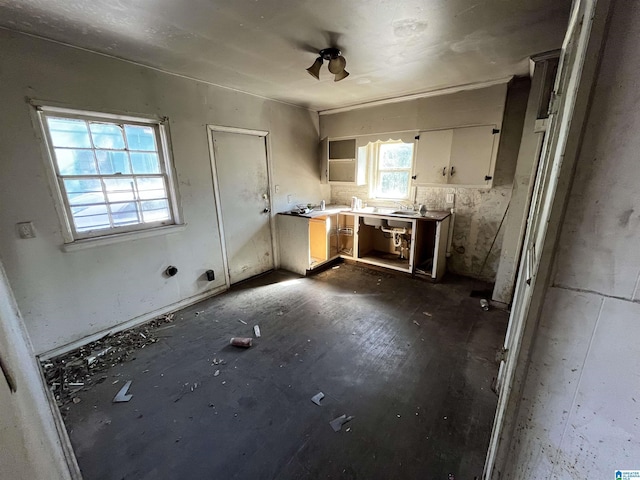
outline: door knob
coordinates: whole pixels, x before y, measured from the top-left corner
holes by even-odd
[[[263,213],[268,213],[270,212],[270,208],[269,207],[265,207],[263,211]]]

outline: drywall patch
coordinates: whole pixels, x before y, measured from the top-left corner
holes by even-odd
[[[492,44],[495,38],[484,31],[480,30],[467,35],[461,40],[452,44],[450,48],[456,53],[462,53],[480,51],[484,49],[488,45]]]
[[[428,24],[425,20],[407,19],[401,19],[393,22],[393,31],[395,36],[401,38],[411,38],[421,34],[427,29]]]

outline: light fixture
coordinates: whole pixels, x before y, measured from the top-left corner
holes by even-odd
[[[346,59],[341,55],[341,51],[336,48],[327,48],[319,51],[319,55],[311,67],[307,68],[307,72],[315,78],[319,80],[320,69],[323,63],[323,59],[329,61],[328,68],[330,73],[334,74],[334,81],[340,81],[347,77],[350,73],[345,70],[346,64]]]

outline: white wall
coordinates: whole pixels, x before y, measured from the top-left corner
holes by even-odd
[[[46,479],[71,479],[43,385],[36,361],[16,304],[12,296],[4,270],[0,262],[0,354],[16,385],[15,393],[11,391],[4,377],[0,373],[0,477],[4,479],[21,480]]]
[[[554,282],[547,294],[526,380],[507,468],[498,478],[505,479],[578,479],[613,478],[616,469],[640,469],[640,260],[640,164],[638,160],[640,149],[640,99],[638,85],[640,74],[640,4],[633,0],[620,0],[614,3],[613,14],[598,76],[555,262]]]
[[[0,30],[2,54],[0,58],[2,117],[0,121],[0,206],[0,253],[36,352],[45,352],[152,312],[167,310],[179,302],[185,302],[223,286],[224,278],[205,125],[212,124],[270,131],[274,184],[280,185],[280,193],[274,196],[274,213],[287,209],[286,194],[292,194],[301,201],[318,202],[329,190],[319,184],[320,167],[317,161],[318,119],[314,112],[175,76],[107,57],[6,31]],[[58,218],[54,210],[39,134],[33,125],[27,97],[66,104],[70,107],[99,111],[154,114],[168,117],[181,204],[187,228],[181,232],[66,253],[60,249],[63,242]],[[37,237],[21,241],[16,234],[15,223],[33,221]],[[178,266],[179,274],[172,278],[164,278],[161,273],[170,264]],[[204,282],[201,275],[210,267],[216,272],[216,281]]]
[[[497,231],[510,199],[528,92],[529,83],[520,83],[507,94],[507,83],[480,89],[354,110],[337,114],[320,115],[320,129],[322,137],[338,137],[410,130],[418,131],[458,126],[494,123],[502,128],[493,186],[491,189],[444,187],[418,187],[416,202],[433,205],[438,209],[449,209],[452,205],[446,203],[446,193],[456,193],[456,215],[454,229],[452,256],[448,260],[447,266],[450,271],[491,281],[495,279],[499,261],[502,232]],[[368,187],[332,186],[332,203],[349,203],[352,196],[368,199]],[[487,259],[494,237],[496,241]]]

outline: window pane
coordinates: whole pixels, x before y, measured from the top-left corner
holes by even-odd
[[[119,173],[126,174],[131,173],[127,152],[125,151],[118,151],[96,150],[96,157],[98,162],[98,166],[101,174],[114,174]]]
[[[160,173],[160,166],[159,159],[157,153],[137,153],[133,152],[129,155],[131,156],[131,161],[134,173],[142,174],[143,173]]]
[[[117,203],[109,205],[111,212],[114,226],[120,226],[141,223],[136,203],[134,202],[127,202],[125,203]]]
[[[379,172],[379,188],[378,195],[387,198],[406,198],[408,194],[409,180],[410,172]]]
[[[133,178],[124,178],[120,179],[103,179],[107,196],[109,202],[118,202],[135,201],[135,188]]]
[[[140,199],[148,200],[149,199],[154,199],[167,198],[167,195],[163,179],[161,178],[137,178],[137,183]]]
[[[61,175],[91,175],[97,173],[93,152],[92,150],[86,150],[59,148],[56,148],[55,151],[56,162]]]
[[[76,205],[97,204],[104,203],[105,201],[101,183],[99,179],[76,179],[72,180],[66,179],[64,181],[65,188],[70,205]]]
[[[156,147],[154,129],[151,127],[127,125],[124,126],[127,138],[128,148],[131,150],[156,151]]]
[[[150,201],[141,202],[142,208],[143,218],[145,223],[161,221],[168,220],[171,218],[170,213],[168,202],[167,200],[156,200]]]
[[[80,232],[93,229],[106,228],[110,227],[108,212],[105,203],[100,205],[84,206],[72,208],[72,214],[76,230]]]
[[[395,144],[381,144],[379,154],[379,168],[383,169],[396,168],[411,168],[413,151],[413,144],[397,143]]]
[[[86,122],[82,120],[59,118],[47,117],[47,121],[52,142],[54,147],[65,147],[90,148],[91,144]]]
[[[114,149],[124,149],[125,145],[121,127],[115,124],[101,123],[90,123],[90,128],[94,146],[95,148]]]

